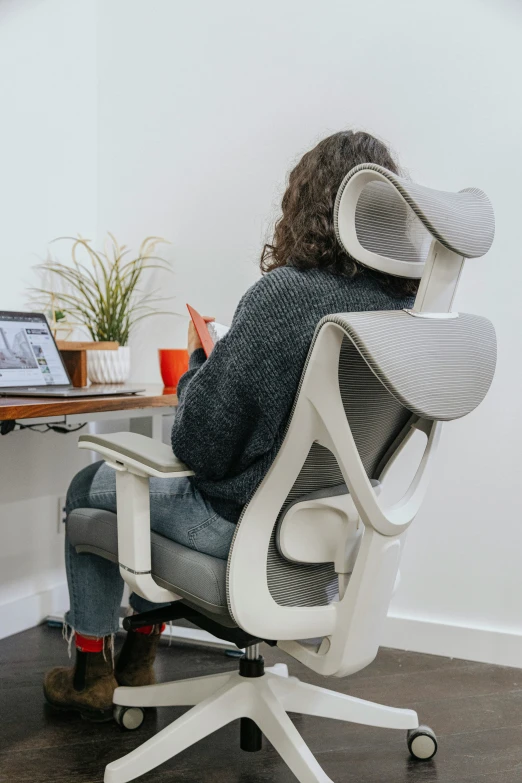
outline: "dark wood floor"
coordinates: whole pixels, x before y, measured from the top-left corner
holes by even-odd
[[[279,651],[264,648],[267,662],[286,661],[296,676],[358,697],[418,710],[421,721],[430,725],[439,735],[439,753],[434,761],[422,764],[409,759],[404,733],[345,724],[335,721],[295,716],[295,724],[334,783],[522,783],[522,670],[518,670],[383,649],[374,664],[351,678],[326,680],[312,675],[308,670]],[[0,782],[5,783],[102,783],[104,765],[129,751],[182,713],[181,707],[150,712],[141,731],[125,733],[114,724],[94,725],[83,721],[78,717],[51,713],[43,704],[41,684],[44,673],[51,666],[67,662],[66,650],[59,630],[42,627],[0,641]],[[238,746],[238,724],[231,724],[141,779],[145,783],[175,781],[182,783],[290,783],[294,778],[268,743],[258,754],[241,753]],[[178,679],[236,668],[236,662],[219,651],[162,642],[158,663],[159,680]]]

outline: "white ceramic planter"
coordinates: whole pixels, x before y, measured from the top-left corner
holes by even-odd
[[[89,380],[93,383],[100,384],[124,383],[128,379],[130,372],[130,348],[127,346],[121,346],[114,350],[99,350],[87,351],[87,372]]]

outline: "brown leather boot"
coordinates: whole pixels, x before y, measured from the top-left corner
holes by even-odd
[[[48,672],[44,681],[44,694],[47,701],[50,705],[59,710],[79,712],[83,718],[93,721],[108,721],[112,719],[113,713],[113,694],[118,684],[114,675],[110,651],[106,650],[105,658],[103,652],[83,652],[76,649],[76,662],[74,667],[57,667]]]
[[[120,686],[136,687],[154,684],[156,681],[153,667],[162,630],[162,626],[156,624],[150,634],[145,634],[134,631],[128,632],[123,646],[116,659],[115,668],[115,678]]]

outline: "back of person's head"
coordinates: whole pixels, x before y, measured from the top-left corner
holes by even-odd
[[[290,173],[287,187],[282,200],[282,214],[275,226],[272,242],[264,247],[260,263],[262,272],[267,273],[279,267],[289,265],[302,269],[322,268],[336,274],[352,277],[358,274],[371,274],[379,279],[385,287],[398,296],[415,294],[419,281],[405,278],[397,278],[367,270],[344,251],[337,239],[334,226],[334,204],[339,187],[346,174],[357,165],[364,163],[378,164],[395,173],[400,173],[391,152],[385,144],[370,134],[362,131],[342,131],[325,138],[303,156]]]

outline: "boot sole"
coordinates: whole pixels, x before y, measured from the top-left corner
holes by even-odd
[[[77,705],[71,704],[69,705],[59,704],[50,699],[44,688],[44,696],[46,701],[52,708],[58,712],[71,713],[71,712],[80,714],[81,718],[90,722],[102,723],[112,721],[114,718],[113,712],[114,708],[112,707],[108,709],[91,709]]]

